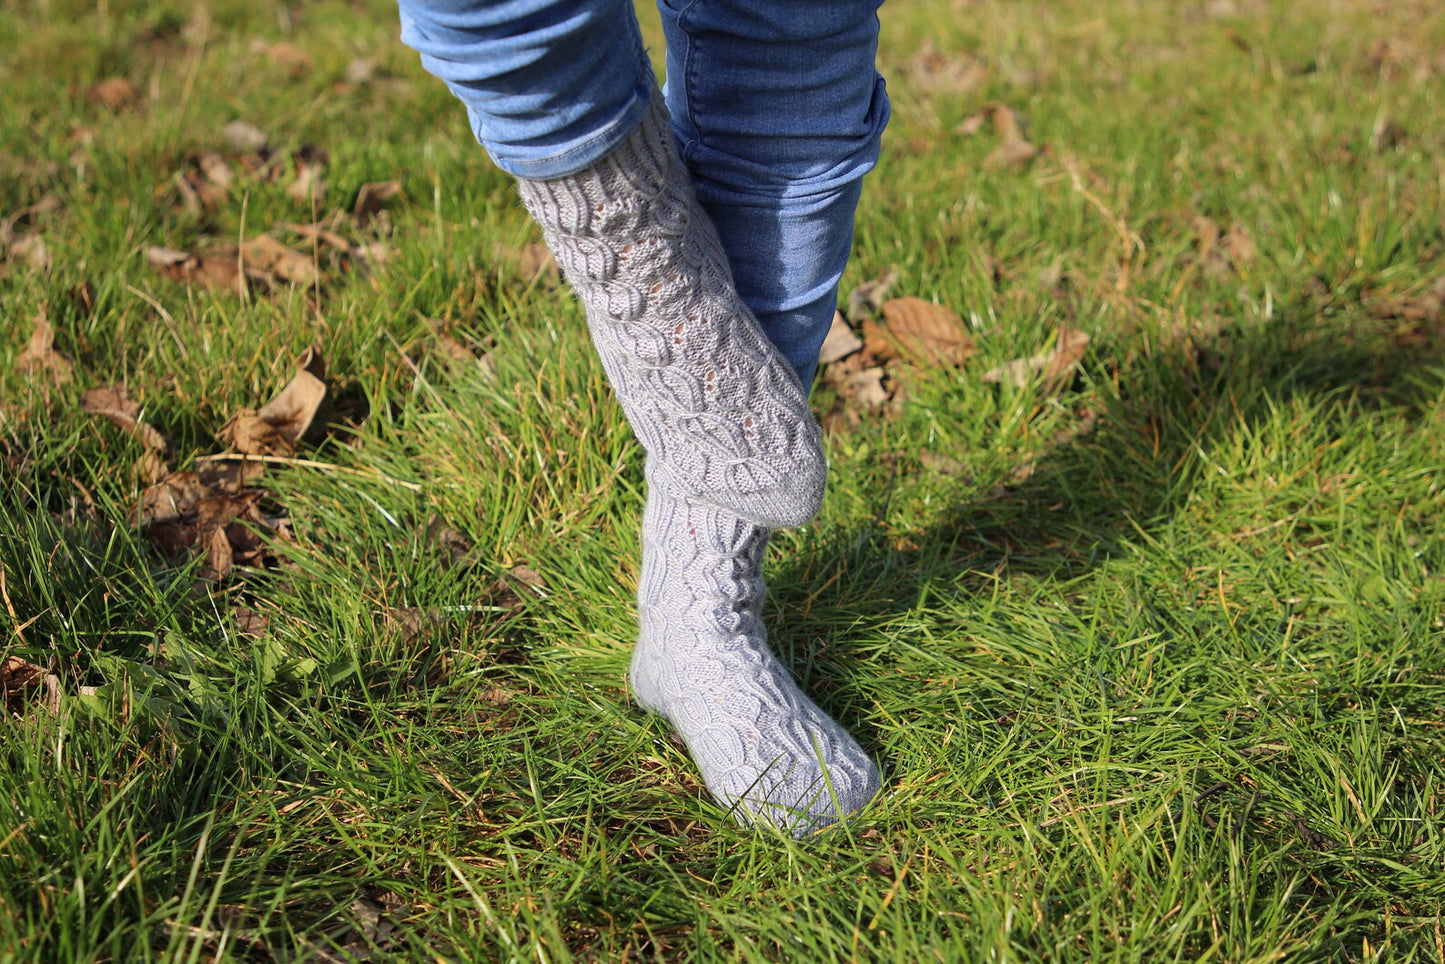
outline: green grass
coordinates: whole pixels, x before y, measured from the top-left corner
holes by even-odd
[[[738,826],[707,797],[665,725],[631,705],[624,678],[632,630],[642,466],[568,295],[497,255],[534,239],[508,184],[470,140],[462,112],[399,43],[388,3],[172,3],[0,0],[0,219],[52,197],[59,205],[15,229],[44,239],[49,268],[0,255],[0,650],[56,674],[59,710],[24,700],[0,722],[0,961],[435,960],[1445,961],[1445,539],[1445,325],[1433,287],[1445,274],[1445,23],[1427,3],[1236,1],[1231,3],[891,2],[882,13],[894,121],[864,197],[846,289],[897,267],[896,291],[952,306],[974,327],[980,354],[960,370],[901,370],[902,410],[829,436],[832,488],[816,523],[776,537],[770,561],[772,640],[801,681],[883,761],[886,792],[848,828],[802,845]],[[272,466],[262,514],[290,520],[270,565],[207,581],[200,558],[163,556],[130,521],[141,443],[79,407],[83,389],[121,381],[173,444],[173,468],[222,450],[213,433],[235,412],[267,401],[309,344],[324,346],[332,399],[298,457],[332,467]],[[392,253],[371,271],[324,268],[320,287],[238,296],[170,282],[145,261],[149,245],[196,251],[312,216],[284,191],[302,144],[328,152],[321,215],[349,208],[362,183],[397,178],[404,189],[375,223],[336,228]],[[238,118],[269,132],[282,177],[240,176],[210,210],[180,204],[175,179]],[[1057,394],[984,382],[987,368],[1040,350],[1061,321],[1093,336],[1077,377]],[[1025,167],[985,167],[997,137],[958,126],[993,101],[1020,111],[1041,154]],[[64,385],[15,367],[42,309],[75,369]],[[1201,265],[1194,218],[1248,231],[1255,256]],[[129,78],[138,100],[114,113],[84,95],[108,76]],[[449,362],[428,320],[489,357],[491,369]],[[292,74],[255,45],[284,40],[311,58]],[[980,65],[967,84],[927,67],[938,58]],[[344,79],[358,57],[378,66],[365,83]],[[264,616],[265,628],[240,631],[240,608]]]

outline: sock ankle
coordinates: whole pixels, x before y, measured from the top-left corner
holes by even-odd
[[[765,591],[761,570],[768,534],[765,529],[685,497],[652,465],[642,533],[643,564],[639,587],[640,633],[631,665],[632,686],[642,705],[667,717],[685,741],[709,791],[742,821],[767,823],[801,838],[842,819],[874,798],[881,782],[877,767],[852,737],[801,691],[769,647],[761,615]]]

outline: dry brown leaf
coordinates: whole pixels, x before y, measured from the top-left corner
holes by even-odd
[[[1243,266],[1251,263],[1257,258],[1257,247],[1248,229],[1243,225],[1237,222],[1230,227],[1223,240],[1224,248],[1233,264],[1237,266]]]
[[[1378,153],[1394,150],[1402,145],[1405,141],[1407,133],[1403,125],[1391,117],[1382,115],[1377,121],[1372,131],[1370,143],[1371,148]]]
[[[15,716],[23,716],[34,707],[53,713],[58,712],[60,704],[60,684],[57,676],[19,657],[9,656],[0,665],[0,695],[7,712]]]
[[[0,221],[0,243],[8,243],[15,238],[17,229],[33,227],[41,217],[60,211],[63,207],[61,200],[53,195],[47,195],[35,203],[16,211]]]
[[[264,473],[265,463],[257,459],[239,458],[207,461],[200,464],[194,474],[200,485],[213,492],[237,494],[248,489],[252,481]]]
[[[198,503],[209,494],[209,490],[195,472],[176,472],[143,490],[138,503],[128,513],[128,523],[143,525],[175,518],[193,510]]]
[[[899,279],[900,275],[897,267],[891,267],[884,275],[859,285],[850,292],[847,301],[847,318],[856,323],[870,315],[876,316],[886,298]]]
[[[170,466],[162,456],[153,450],[147,449],[138,458],[134,466],[134,473],[139,481],[148,486],[153,485],[160,482],[171,474]]]
[[[259,39],[252,42],[252,50],[265,57],[274,65],[292,77],[302,77],[313,69],[314,63],[310,55],[296,44],[286,41],[271,43]]]
[[[1361,303],[1372,318],[1403,320],[1417,326],[1422,324],[1435,325],[1445,320],[1445,276],[1441,276],[1428,288],[1416,294],[1403,294],[1377,290],[1366,290]]]
[[[83,393],[81,400],[83,410],[89,413],[102,416],[124,430],[130,433],[148,449],[162,454],[168,450],[169,444],[164,435],[152,426],[140,419],[141,406],[127,397],[125,387],[121,385],[90,389]]]
[[[370,221],[384,206],[385,202],[400,195],[402,188],[400,182],[395,180],[363,184],[359,189],[353,208],[352,216],[359,223],[364,224]]]
[[[35,319],[33,331],[29,342],[18,358],[16,364],[17,370],[23,374],[46,373],[55,384],[61,384],[69,381],[74,363],[66,356],[54,349],[54,332],[45,316],[41,314]]]
[[[304,204],[319,205],[324,198],[327,186],[322,176],[324,165],[297,161],[295,177],[285,190],[287,197]]]
[[[87,100],[101,105],[112,111],[117,112],[135,103],[139,96],[139,90],[128,80],[121,77],[112,77],[100,81],[90,87],[86,92]]]
[[[838,361],[860,350],[863,346],[863,342],[850,328],[840,312],[835,310],[831,326],[821,347],[819,358],[819,365],[828,365]]]
[[[1025,164],[1034,158],[1038,152],[1036,147],[1030,142],[1023,140],[1005,140],[985,157],[983,163],[985,167],[993,169],[1019,166]]]
[[[346,255],[352,254],[356,248],[354,244],[342,235],[331,229],[325,228],[318,224],[283,223],[276,227],[290,231],[306,239],[328,247]]]
[[[184,283],[195,283],[214,288],[227,288],[240,292],[243,288],[242,270],[234,251],[226,250],[218,254],[197,255],[173,249],[153,246],[146,249],[146,260],[161,273],[172,280]]]
[[[995,103],[987,106],[985,110],[996,132],[1002,141],[1027,141],[1023,129],[1023,124],[1019,115],[1008,106],[999,103]]]
[[[1217,222],[1205,215],[1198,215],[1191,220],[1191,228],[1195,235],[1196,250],[1195,261],[1207,276],[1218,277],[1233,268],[1238,269],[1254,261],[1257,255],[1257,248],[1247,228],[1236,222],[1226,232],[1222,232]]]
[[[220,581],[230,575],[234,561],[232,548],[224,526],[216,526],[211,529],[206,540],[204,573],[207,577]]]
[[[344,78],[347,83],[358,85],[366,84],[376,76],[379,66],[378,62],[371,58],[358,58],[351,61],[347,66],[344,73]]]
[[[246,153],[253,153],[263,150],[270,141],[268,135],[254,124],[240,120],[235,120],[225,125],[221,133],[222,140],[235,151]]]
[[[263,234],[250,239],[242,246],[243,264],[248,274],[258,271],[281,281],[304,286],[314,285],[319,277],[316,267],[311,258],[288,247],[269,235]]]
[[[538,572],[522,564],[512,566],[507,570],[506,576],[527,589],[535,596],[542,597],[546,595],[545,581]]]
[[[967,53],[951,55],[938,51],[931,41],[926,40],[918,49],[909,62],[908,73],[910,80],[921,90],[928,93],[956,94],[969,92],[977,89],[988,81],[988,69],[979,59]]]
[[[885,302],[882,307],[887,334],[896,345],[900,356],[905,360],[919,367],[943,366],[960,367],[977,351],[962,319],[949,309],[916,297],[902,297]]]
[[[863,345],[859,359],[858,370],[872,365],[883,366],[891,364],[899,358],[898,345],[883,326],[871,318],[865,317],[860,327]]]
[[[12,239],[7,246],[10,259],[23,263],[33,270],[41,272],[48,270],[51,265],[51,258],[47,247],[39,234],[23,234]]]
[[[257,490],[247,490],[234,494],[213,494],[201,489],[202,494],[180,512],[152,518],[143,526],[146,538],[161,551],[171,556],[196,551],[203,553],[205,561],[204,572],[207,578],[224,579],[237,564],[258,567],[264,565],[264,544],[257,534],[258,528],[277,533],[285,531],[273,521],[263,518],[257,508],[263,494]],[[181,476],[191,476],[186,482],[187,487],[194,489],[197,481],[192,473],[176,473]]]
[[[93,284],[88,281],[83,281],[69,288],[67,293],[72,302],[84,317],[90,317],[94,312],[97,296],[97,292]]]
[[[885,370],[877,365],[848,375],[839,388],[841,396],[855,406],[867,410],[875,410],[884,406],[889,400],[889,393],[883,385]]]
[[[242,454],[290,456],[294,452],[300,439],[309,427],[325,396],[325,365],[319,346],[312,346],[297,361],[297,373],[280,393],[257,412],[242,411],[227,422],[217,434],[219,438]]]
[[[230,166],[222,156],[213,152],[204,152],[197,155],[192,159],[195,166],[210,183],[222,189],[229,189],[234,179],[234,173]]]
[[[989,382],[1005,382],[1022,387],[1038,376],[1041,391],[1052,394],[1062,388],[1081,359],[1090,340],[1085,332],[1061,325],[1056,332],[1055,343],[1050,350],[1027,358],[1015,359],[984,373],[983,380]]]
[[[999,168],[1017,166],[1025,164],[1038,154],[1038,149],[1026,137],[1022,120],[1010,107],[999,103],[990,103],[979,112],[963,120],[956,129],[959,134],[972,135],[980,132],[986,123],[991,124],[1001,143],[986,156],[983,163],[988,168]]]
[[[264,635],[269,627],[269,617],[250,607],[236,607],[234,611],[236,622],[236,630],[238,635],[252,638],[259,638]]]

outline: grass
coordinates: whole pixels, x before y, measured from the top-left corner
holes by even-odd
[[[902,408],[830,434],[831,491],[820,520],[777,537],[769,562],[773,642],[810,691],[876,753],[888,773],[884,795],[847,829],[802,845],[736,826],[707,796],[664,725],[633,707],[625,687],[641,493],[640,454],[606,388],[573,301],[505,256],[533,238],[508,185],[470,141],[461,112],[400,45],[388,3],[157,3],[0,0],[0,217],[55,199],[13,232],[44,240],[48,267],[17,252],[0,264],[0,650],[56,675],[58,709],[31,694],[6,710],[0,772],[0,961],[440,960],[1445,961],[1445,620],[1445,327],[1442,322],[1445,23],[1424,3],[903,3],[885,6],[882,59],[896,114],[865,195],[845,291],[896,266],[896,290],[951,306],[972,325],[980,354],[961,369],[901,369]],[[269,559],[216,583],[195,554],[162,555],[132,521],[140,441],[80,408],[83,389],[120,382],[172,444],[172,467],[194,469],[229,416],[271,398],[313,342],[329,362],[331,401],[298,457],[335,467],[271,466],[262,514],[289,520]],[[395,178],[403,190],[372,223],[326,222],[391,254],[372,270],[325,268],[319,285],[237,294],[171,282],[146,262],[149,245],[194,251],[295,223],[349,208],[362,184]],[[269,133],[282,176],[242,175],[212,203],[187,206],[178,178],[240,118]],[[1093,336],[1079,372],[1058,392],[985,383],[984,370],[1044,348],[1060,322]],[[990,102],[1018,110],[1041,153],[1023,166],[986,166],[997,135],[958,128]],[[67,383],[18,369],[34,320],[43,310],[74,367]],[[287,195],[302,144],[326,151],[327,196],[314,206]],[[93,83],[119,75],[136,89],[119,111],[86,98]],[[1235,248],[1202,251],[1200,216],[1235,234]],[[451,362],[431,320],[488,362]]]

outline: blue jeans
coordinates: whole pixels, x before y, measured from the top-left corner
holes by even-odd
[[[861,177],[875,165],[890,106],[875,67],[879,0],[658,0],[666,38],[666,99],[680,148],[702,204],[717,226],[739,293],[766,333],[809,386],[835,308],[838,285],[850,250]],[[580,171],[625,139],[641,120],[654,81],[630,0],[399,0],[403,41],[418,51],[427,70],[441,78],[466,105],[474,132],[499,167],[519,177],[546,180]]]

